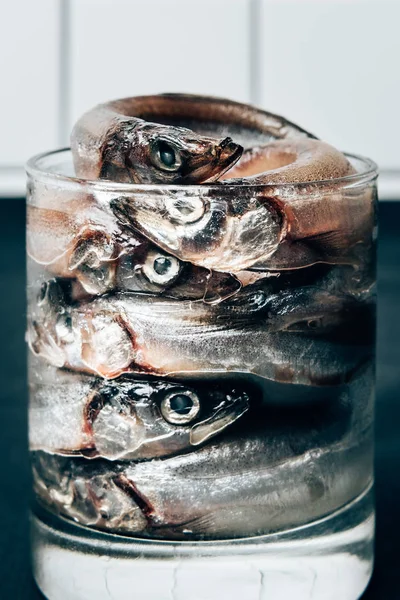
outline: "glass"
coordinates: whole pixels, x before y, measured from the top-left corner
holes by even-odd
[[[139,186],[74,178],[70,151],[66,150],[37,156],[28,163],[28,326],[30,399],[29,422],[35,500],[32,513],[33,573],[46,598],[125,598],[128,584],[148,600],[238,598],[356,600],[365,588],[372,571],[374,515],[372,495],[375,313],[376,165],[367,159],[348,155],[358,174],[339,179],[302,184],[264,185]],[[207,257],[203,266],[181,261],[136,232],[128,213],[157,215],[161,205],[185,228],[187,251]],[[239,273],[214,270],[215,256],[244,265]],[[245,259],[268,253],[268,268],[248,269]],[[165,230],[166,241],[173,245],[174,230]],[[256,228],[260,211],[264,229]],[[289,228],[293,242],[283,241]]]

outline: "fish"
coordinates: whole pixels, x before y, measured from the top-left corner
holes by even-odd
[[[254,106],[220,97],[182,93],[164,93],[158,95],[129,98],[118,101],[118,105],[124,104],[123,110],[132,110],[132,103],[139,108],[141,117],[147,120],[151,120],[170,125],[183,126],[195,131],[200,134],[215,137],[231,136],[245,149],[256,147],[278,139],[288,139],[308,137],[315,138],[313,134],[294,123],[279,115],[266,111]]]
[[[36,263],[43,266],[55,276],[76,281],[72,294],[72,299],[78,299],[93,295],[97,296],[115,290],[141,292],[152,294],[164,294],[170,298],[202,299],[207,303],[219,302],[237,293],[248,280],[253,281],[264,277],[264,274],[253,274],[239,273],[237,276],[194,266],[162,251],[139,233],[127,236],[118,227],[112,215],[102,214],[95,198],[81,207],[76,206],[76,212],[64,212],[50,208],[31,205],[27,206],[27,255]],[[89,211],[91,205],[94,209],[93,214]],[[71,208],[76,204],[71,202]]]
[[[27,233],[26,237],[27,253],[33,268],[33,263],[40,265],[51,273],[58,277],[78,280],[85,291],[89,294],[102,294],[113,287],[115,276],[115,265],[121,254],[135,252],[145,240],[139,235],[127,237],[120,229],[113,214],[99,203],[95,195],[79,189],[68,189],[57,191],[40,182],[36,182],[28,186],[27,205]]]
[[[155,190],[150,204],[147,195],[139,190],[131,195],[117,195],[110,200],[110,206],[123,230],[127,232],[140,232],[161,248],[182,260],[217,271],[236,273],[244,270],[277,271],[303,268],[322,262],[329,264],[357,264],[363,251],[367,255],[372,243],[371,234],[375,220],[376,199],[372,189],[346,189],[345,185],[356,177],[349,162],[340,152],[318,140],[305,139],[291,141],[281,140],[272,143],[264,149],[273,165],[273,155],[283,166],[253,176],[230,178],[209,187],[188,188],[184,191],[171,189]],[[324,182],[315,183],[316,178],[325,178]],[[334,182],[333,177],[342,177]]]
[[[32,452],[34,484],[39,500],[52,510],[85,525],[93,525],[97,528],[127,535],[176,540],[228,539],[266,534],[306,524],[333,512],[357,497],[370,485],[373,469],[372,370],[367,370],[344,391],[340,391],[332,402],[296,407],[265,407],[264,411],[247,412],[239,428],[229,430],[203,447],[186,454],[140,462],[133,461],[124,463],[56,456],[43,452]],[[118,498],[116,505],[124,507],[116,519],[114,506],[117,489],[125,495],[126,505]]]
[[[252,146],[261,140],[265,143],[271,139],[312,136],[312,135],[282,117],[239,103],[220,98],[182,94],[165,94],[126,98],[101,104],[88,111],[76,122],[71,135],[71,147],[77,176],[89,179],[107,179],[120,182],[155,184],[197,184],[217,180],[240,159],[243,149],[241,143]],[[232,142],[232,134],[239,142]]]
[[[268,289],[270,294],[279,294],[292,291],[296,293],[301,290],[305,292],[315,290],[316,294],[320,292],[327,292],[326,301],[330,303],[333,297],[340,298],[345,302],[353,300],[371,302],[376,295],[376,254],[373,247],[370,256],[361,258],[357,264],[351,265],[333,265],[318,263],[305,269],[285,269],[281,271],[269,271],[266,278],[254,281],[252,289],[258,288]],[[255,273],[261,275],[263,271],[247,271],[247,273]],[[235,301],[232,296],[231,301]]]
[[[34,480],[34,489],[37,499],[41,500],[43,504],[52,509],[56,507],[59,513],[87,526],[102,529],[108,529],[129,535],[133,530],[140,531],[146,528],[147,520],[138,504],[134,503],[124,490],[114,482],[112,478],[107,477],[107,471],[104,467],[99,469],[89,479],[84,472],[77,474],[75,467],[81,464],[77,458],[70,459],[42,452],[34,452],[32,468]],[[71,465],[74,471],[73,480],[68,472],[64,471],[64,478],[61,474],[61,469],[66,469],[67,465]]]
[[[44,450],[52,454],[84,456],[88,458],[102,457],[108,460],[141,460],[187,452],[199,447],[224,431],[249,410],[249,394],[233,383],[223,382],[174,382],[163,379],[143,379],[123,377],[111,382],[69,371],[63,371],[36,360],[32,365],[30,385],[29,436],[31,450]]]
[[[316,334],[325,335],[333,331],[337,336],[339,331],[346,330],[349,339],[353,336],[366,341],[372,337],[369,332],[366,337],[353,328],[362,322],[364,327],[369,323],[373,328],[374,306],[374,297],[363,297],[363,301],[358,301],[353,295],[347,294],[342,290],[333,291],[324,288],[329,282],[321,281],[322,285],[303,285],[290,287],[288,282],[277,280],[282,284],[282,288],[277,290],[271,285],[269,289],[261,284],[257,284],[230,299],[224,306],[235,309],[237,313],[242,309],[247,311],[250,321],[254,315],[259,319],[264,319],[269,332],[302,332],[306,333],[312,331]]]
[[[70,263],[71,256],[75,251],[82,255],[82,248],[91,238],[92,244],[91,261],[99,263],[111,260],[115,253],[115,246],[117,241],[128,246],[137,246],[136,237],[130,236],[131,240],[126,239],[120,229],[114,217],[100,206],[92,194],[82,194],[66,193],[62,199],[39,184],[29,194],[27,200],[27,254],[36,262],[53,270],[56,275],[68,277],[72,269]]]
[[[241,158],[221,179],[230,185],[251,185],[319,182],[346,177],[356,174],[356,171],[345,155],[327,143],[311,138],[300,138],[292,140],[275,140],[264,146],[248,149]]]
[[[215,181],[240,158],[243,148],[228,137],[218,140],[212,137],[201,136],[186,128],[165,125],[149,122],[134,116],[118,114],[113,106],[107,107],[102,106],[94,109],[82,117],[74,127],[71,138],[71,146],[77,176],[89,179],[100,179],[137,184],[162,184],[166,185],[189,184],[197,184],[207,181]]]
[[[119,293],[94,299],[76,306],[67,304],[61,284],[56,280],[49,280],[41,289],[37,304],[31,307],[28,322],[27,341],[32,352],[57,367],[64,367],[111,379],[126,373],[143,373],[161,376],[179,376],[192,373],[251,373],[259,377],[283,382],[310,385],[326,385],[346,381],[359,366],[373,356],[374,306],[351,299],[346,301],[327,292],[316,290],[287,291],[280,297],[251,286],[235,298],[216,305],[207,305],[200,301],[181,301],[139,294]]]
[[[123,292],[139,292],[163,296],[169,298],[187,300],[201,300],[207,304],[215,304],[233,296],[249,283],[264,278],[263,274],[259,277],[251,278],[245,279],[246,273],[242,272],[236,275],[214,271],[201,267],[195,266],[188,262],[180,261],[175,257],[162,251],[152,244],[143,247],[144,252],[122,254],[116,266],[114,289]]]

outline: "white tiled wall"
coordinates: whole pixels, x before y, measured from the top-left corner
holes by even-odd
[[[344,150],[371,156],[383,167],[393,169],[400,168],[400,68],[400,38],[399,34],[400,0],[263,0],[260,19],[262,32],[260,47],[262,59],[261,78],[261,103],[275,111],[286,114],[334,145]]]
[[[249,64],[250,30],[248,0],[141,0],[137,1],[117,0],[71,0],[70,90],[70,126],[81,113],[97,103],[113,98],[151,93],[184,91],[222,95],[249,102]]]
[[[400,45],[398,26],[400,19],[400,0],[34,0],[14,0],[0,5],[0,67],[2,90],[0,98],[0,195],[23,193],[23,163],[30,154],[68,143],[68,133],[75,119],[92,105],[111,98],[164,91],[184,91],[221,95],[258,104],[269,110],[282,114],[342,149],[369,155],[379,162],[383,173],[380,195],[400,198],[400,154],[396,146],[400,135],[400,72],[398,68]]]
[[[58,145],[58,106],[59,28],[60,8],[58,0],[12,0],[12,2],[0,2],[0,74],[1,78],[0,111],[0,166],[16,166],[21,164],[33,153]]]

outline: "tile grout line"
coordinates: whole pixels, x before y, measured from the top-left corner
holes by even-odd
[[[70,86],[71,82],[70,63],[70,35],[71,31],[70,22],[70,0],[59,0],[60,4],[59,23],[59,62],[58,85],[59,100],[58,105],[58,142],[60,146],[64,146],[68,143],[69,135],[70,99]]]
[[[261,49],[260,27],[261,19],[261,0],[249,0],[249,77],[250,99],[251,104],[261,105],[261,61],[260,63]]]

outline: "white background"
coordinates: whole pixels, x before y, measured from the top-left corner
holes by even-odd
[[[341,149],[370,156],[379,163],[382,172],[381,197],[400,197],[400,34],[400,0],[15,0],[0,3],[0,195],[24,193],[23,163],[32,154],[68,144],[68,134],[75,119],[85,110],[99,102],[118,97],[166,91],[185,91],[225,96],[254,103],[293,120]]]

